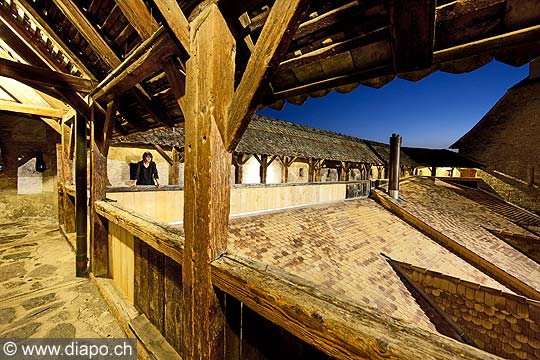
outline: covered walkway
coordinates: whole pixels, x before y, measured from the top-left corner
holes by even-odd
[[[2,190],[0,194],[0,337],[5,338],[83,338],[126,337],[107,307],[92,280],[75,277],[75,259],[73,251],[58,229],[57,211],[54,197],[39,195],[17,195],[15,191]]]

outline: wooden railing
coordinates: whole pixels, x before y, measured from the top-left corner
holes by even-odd
[[[343,301],[307,284],[300,279],[284,271],[234,253],[227,253],[211,263],[212,271],[212,281],[223,301],[224,312],[226,316],[226,359],[257,358],[277,359],[292,358],[299,359],[328,358],[318,350],[338,359],[378,359],[383,358],[398,359],[448,359],[453,358],[484,359],[495,359],[499,358],[440,335],[418,328],[380,313],[376,310]],[[109,220],[109,228],[117,226],[110,238],[114,281],[129,299],[130,286],[133,286],[133,304],[150,319],[152,323],[177,351],[181,352],[182,290],[181,269],[184,239],[182,230],[136,214],[116,204],[107,202],[95,202],[97,214]],[[128,270],[116,270],[124,265]],[[130,234],[134,241],[126,240]],[[133,272],[129,266],[133,262]]]
[[[235,185],[231,188],[230,215],[254,213],[336,201],[352,198],[364,198],[370,195],[370,180],[365,180],[346,182],[302,183],[270,184],[249,184]],[[183,187],[177,186],[165,186],[158,189],[152,186],[139,186],[133,189],[128,187],[114,188],[108,188],[107,198],[113,200],[125,207],[163,222],[176,223],[183,221],[183,214],[184,198]]]

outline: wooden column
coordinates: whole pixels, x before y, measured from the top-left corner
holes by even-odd
[[[58,197],[57,201],[58,207],[58,219],[59,225],[64,225],[64,212],[63,203],[64,199],[63,184],[62,161],[62,143],[56,145],[56,157],[57,167],[56,166],[57,173],[57,191]]]
[[[169,168],[169,185],[178,185],[179,183],[179,174],[180,158],[180,153],[173,145],[171,160],[172,158],[172,163]]]
[[[106,114],[105,123],[100,119],[94,118],[95,112],[92,106],[91,133],[91,144],[92,148],[91,157],[91,218],[91,268],[94,275],[100,277],[105,277],[109,275],[108,222],[95,212],[94,203],[105,199],[106,195],[106,187],[108,183],[107,168],[107,157],[113,128],[116,117],[117,105],[117,100],[114,99],[108,103]]]
[[[296,161],[297,157],[282,156],[278,156],[278,158],[282,165],[281,179],[281,183],[287,183],[288,181],[288,170],[294,161]]]
[[[323,159],[315,161],[314,166],[314,182],[320,182],[321,180],[321,169],[323,164],[325,160]]]
[[[88,261],[87,254],[87,148],[86,139],[86,119],[78,113],[75,117],[75,122],[76,142],[75,146],[76,152],[75,170],[76,202],[76,215],[75,219],[76,227],[76,276],[81,277],[88,275],[87,262]]]
[[[314,181],[314,174],[315,162],[316,160],[312,158],[309,158],[308,161],[308,182],[311,183]]]
[[[62,121],[62,127],[63,131],[62,140],[62,175],[63,211],[64,211],[63,218],[64,231],[67,233],[71,233],[75,232],[75,208],[74,203],[68,194],[66,186],[73,184],[73,164],[71,156],[72,152],[71,152],[73,128],[64,124],[73,117],[73,114],[69,114],[64,117]]]
[[[242,153],[236,153],[234,154],[233,155],[233,164],[235,168],[235,184],[242,184],[243,178],[243,165],[248,161],[250,156]]]
[[[436,171],[437,167],[433,166],[431,168],[431,176],[434,177],[436,176]]]
[[[275,160],[277,156],[272,156],[269,161],[268,159],[268,155],[261,155],[260,158],[256,155],[252,155],[256,158],[260,165],[260,183],[262,184],[266,184],[267,178],[267,170],[271,163]]]
[[[183,359],[224,359],[224,315],[211,281],[211,269],[209,263],[225,252],[227,247],[227,230],[230,205],[230,175],[231,153],[227,152],[217,125],[226,121],[226,108],[230,102],[234,91],[234,76],[235,42],[224,19],[215,3],[211,3],[200,11],[190,25],[190,58],[187,63],[186,93],[184,102],[185,126],[185,196],[184,219],[185,243],[182,271],[183,287]]]

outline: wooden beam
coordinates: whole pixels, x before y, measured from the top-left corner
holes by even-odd
[[[161,156],[167,161],[170,166],[171,166],[175,163],[174,162],[173,160],[161,146],[157,144],[154,144],[155,149],[156,149]]]
[[[392,32],[393,57],[394,69],[398,73],[413,71],[430,67],[433,59],[433,53],[435,29],[435,22],[436,0],[391,0],[389,5],[390,9],[390,20]]]
[[[162,65],[161,59],[167,58],[177,52],[176,46],[162,26],[160,29],[144,42],[135,50],[104,79],[96,87],[94,91],[91,95],[94,100],[98,100],[102,97],[113,93],[120,94],[135,86],[138,83],[161,69]]]
[[[487,359],[496,360],[501,358],[436,333],[384,315],[372,309],[343,301],[322,291],[318,288],[309,285],[286,271],[277,270],[260,263],[232,254],[227,254],[212,263],[212,278],[217,287],[234,297],[265,318],[336,359],[427,359],[438,360],[459,358],[475,360]]]
[[[44,68],[32,66],[2,58],[0,58],[0,76],[8,77],[26,83],[34,83],[41,86],[47,86],[79,92],[88,93],[93,90],[94,87],[92,81],[78,77]]]
[[[183,359],[224,359],[224,314],[212,284],[210,262],[223,254],[227,248],[227,236],[230,205],[230,176],[231,154],[226,151],[217,123],[226,116],[226,109],[233,95],[234,83],[235,41],[216,3],[206,4],[191,23],[190,34],[190,58],[187,63],[186,88],[190,89],[184,107],[185,123],[185,165],[184,216],[185,245],[182,267],[183,295]]]
[[[246,69],[236,90],[235,95],[228,109],[227,124],[221,124],[221,130],[224,135],[224,144],[230,152],[234,150],[254,111],[259,98],[266,87],[262,86],[275,71],[291,41],[302,16],[308,8],[308,0],[276,0],[272,8],[249,60]]]
[[[64,110],[32,105],[23,104],[12,101],[2,100],[0,98],[0,110],[12,112],[25,114],[42,116],[44,117],[61,118],[65,115],[66,111]]]
[[[114,97],[107,105],[107,109],[106,113],[104,126],[103,131],[103,138],[100,145],[100,150],[106,158],[107,157],[110,145],[112,139],[112,135],[114,127],[117,117],[116,115],[118,106],[118,98]]]
[[[131,92],[144,109],[150,114],[151,118],[160,122],[170,127],[174,126],[173,120],[169,117],[168,113],[164,110],[162,105],[157,102],[143,87],[140,83],[136,87],[131,90]]]
[[[185,75],[180,70],[180,64],[177,58],[173,56],[171,56],[164,61],[163,66],[164,71],[168,81],[181,109],[183,112],[185,100],[185,83],[186,79]]]
[[[433,57],[434,63],[441,63],[464,58],[484,53],[488,53],[495,54],[497,50],[499,50],[509,46],[537,42],[540,37],[540,25],[536,25],[527,28],[514,31],[499,35],[494,36],[449,48],[434,52]]]
[[[81,34],[87,41],[89,45],[103,61],[113,69],[120,65],[121,61],[104,39],[102,37],[97,30],[76,5],[70,0],[52,0],[55,4],[62,12],[71,23]]]
[[[158,30],[158,24],[142,0],[116,0],[116,3],[122,11],[124,15],[135,29],[142,39],[144,40],[148,38]]]
[[[93,74],[79,58],[64,42],[62,38],[61,39],[45,19],[40,14],[27,0],[13,0],[13,3],[19,6],[36,25],[50,38],[52,42],[56,44],[75,66],[87,77],[92,80],[96,80]],[[24,30],[24,28],[20,26],[17,26],[19,36],[24,36],[25,40],[33,49],[37,49],[41,57],[46,60],[54,70],[55,66],[54,64],[58,64],[58,60],[49,52],[45,49],[42,48],[41,42],[33,40]],[[17,21],[10,21],[14,19],[10,19],[9,21],[12,26]],[[66,69],[63,69],[56,68],[57,71],[62,71]]]
[[[188,21],[186,17],[180,8],[176,0],[154,0],[155,5],[157,6],[165,20],[178,41],[183,47],[185,51],[189,53],[190,44],[189,43],[189,25]]]

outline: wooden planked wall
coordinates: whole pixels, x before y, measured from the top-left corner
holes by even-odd
[[[283,208],[342,200],[346,199],[346,183],[339,184],[302,185],[284,186],[256,187],[240,187],[231,189],[231,206],[230,215],[279,209]],[[184,194],[182,190],[175,191],[111,192],[107,194],[108,198],[116,201],[122,206],[162,222],[178,222],[183,221]]]
[[[118,288],[126,296],[132,305],[134,302],[134,236],[124,229],[117,225],[109,221],[109,269],[110,275]]]

